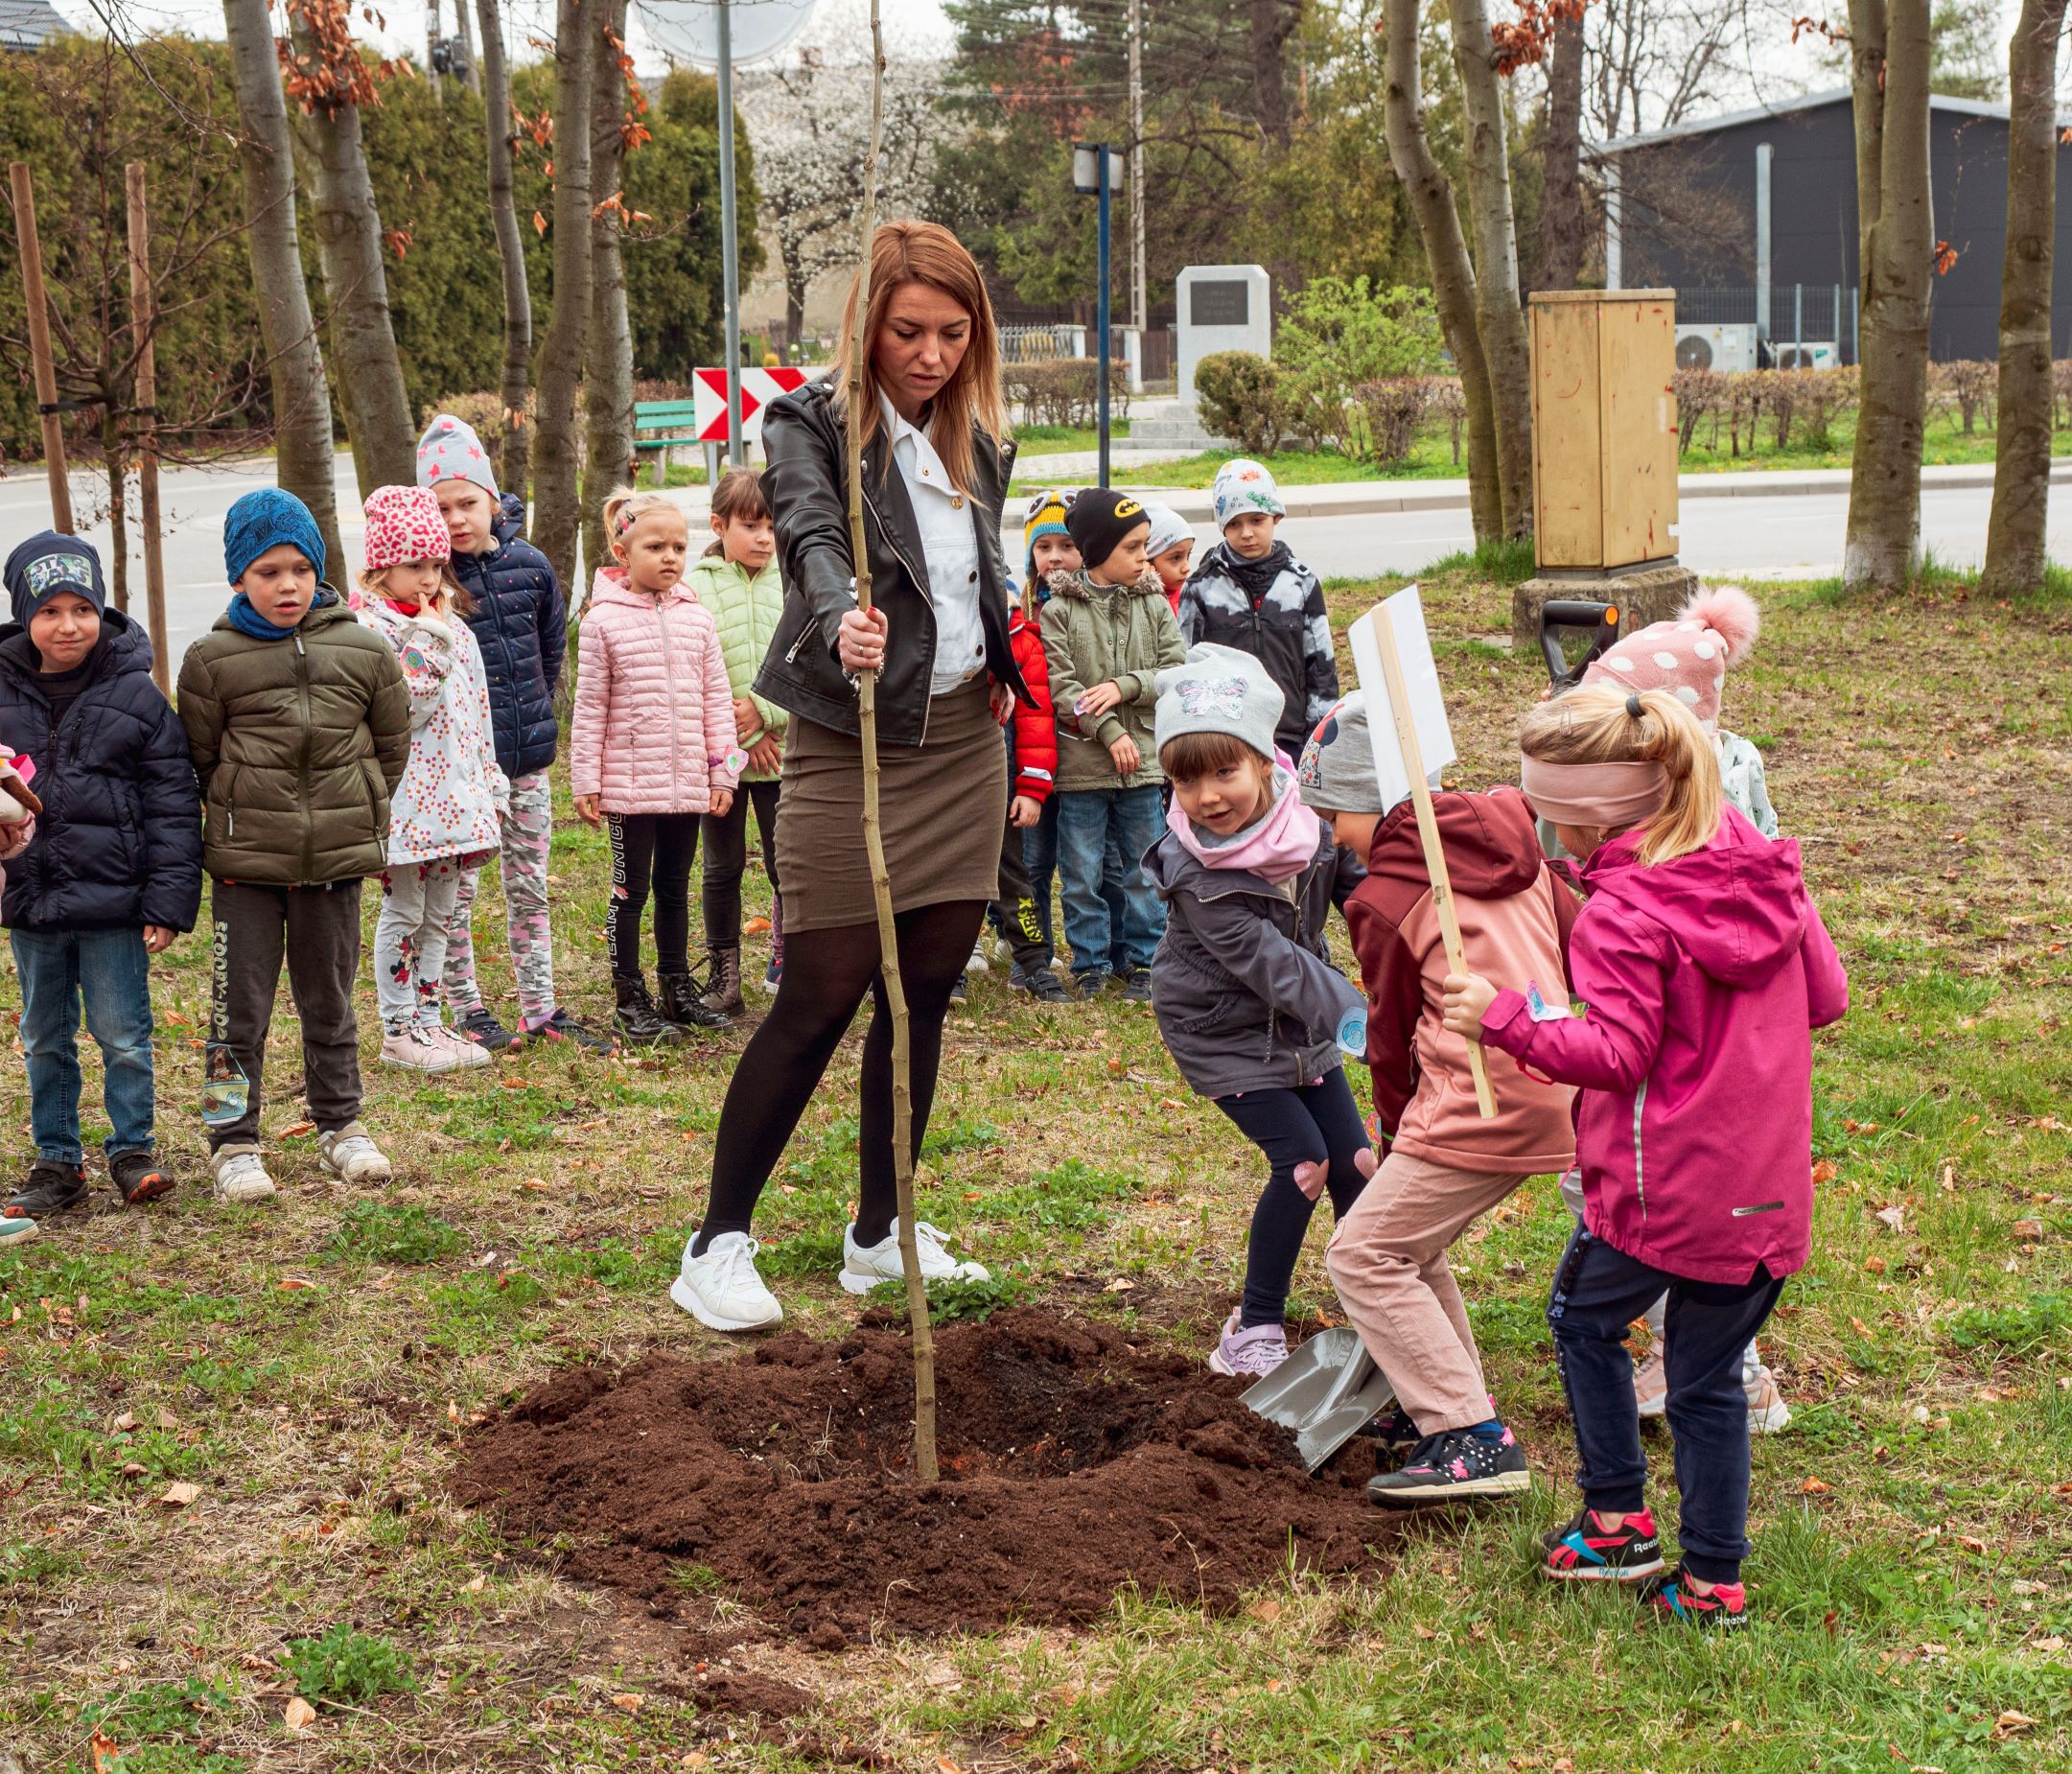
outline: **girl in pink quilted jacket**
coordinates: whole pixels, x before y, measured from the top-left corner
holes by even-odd
[[[1848,1007],[1845,972],[1804,882],[1798,843],[1767,839],[1724,799],[1713,741],[1677,693],[1586,684],[1528,714],[1521,736],[1523,791],[1577,859],[1588,898],[1570,937],[1570,991],[1582,1009],[1546,1000],[1534,982],[1451,975],[1445,981],[1445,1026],[1503,1050],[1525,1070],[1576,1085],[1576,1146],[1587,1211],[1560,1265],[1548,1313],[1577,1436],[1583,1508],[1544,1541],[1548,1576],[1639,1582],[1663,1614],[1707,1627],[1738,1628],[1747,1619],[1741,1581],[1751,1457],[1741,1354],[1810,1251],[1811,1030],[1838,1020]],[[1665,1572],[1643,1491],[1645,1473],[1626,1336],[1631,1320],[1666,1290],[1666,1405],[1681,1496],[1681,1565]]]
[[[688,1027],[726,1027],[733,1019],[704,1004],[690,973],[688,884],[702,815],[728,813],[746,756],[740,751],[723,649],[714,621],[684,578],[690,544],[685,515],[666,496],[620,488],[606,501],[602,519],[614,564],[598,569],[580,628],[570,770],[577,813],[608,830],[614,865],[607,937],[620,1035],[638,1045],[679,1040]],[[661,1008],[646,990],[640,947],[640,922],[652,887]]]

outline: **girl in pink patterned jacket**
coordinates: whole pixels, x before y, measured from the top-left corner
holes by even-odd
[[[702,814],[726,815],[743,765],[724,653],[715,624],[684,578],[689,541],[685,514],[664,495],[620,488],[606,501],[602,522],[616,564],[598,570],[581,624],[571,741],[571,782],[578,815],[608,829],[614,864],[607,938],[621,1036],[639,1045],[681,1039],[687,1027],[726,1027],[733,1018],[705,1005],[690,973],[688,885]],[[640,956],[640,924],[652,882],[661,1007],[647,994]]]

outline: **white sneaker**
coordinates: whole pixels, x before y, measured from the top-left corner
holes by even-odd
[[[340,1129],[319,1135],[319,1155],[324,1167],[347,1183],[389,1181],[393,1175],[391,1163],[368,1134],[361,1122],[357,1119]]]
[[[1752,1374],[1744,1369],[1744,1392],[1747,1400],[1749,1431],[1753,1435],[1775,1434],[1786,1429],[1792,1420],[1790,1412],[1778,1388],[1773,1371],[1758,1359]]]
[[[446,1042],[436,1039],[428,1028],[417,1025],[408,1026],[385,1033],[380,1055],[381,1063],[431,1074],[438,1074],[459,1068],[463,1060]]]
[[[760,1245],[742,1232],[726,1232],[712,1238],[703,1257],[690,1254],[696,1238],[687,1242],[679,1274],[669,1287],[672,1301],[710,1328],[730,1333],[773,1327],[781,1321],[782,1310],[758,1274],[754,1260]]]
[[[458,1069],[472,1069],[491,1065],[493,1059],[491,1052],[482,1044],[469,1039],[448,1025],[435,1022],[417,1025],[439,1048],[454,1056]]]
[[[896,1218],[884,1240],[869,1248],[855,1244],[853,1223],[845,1228],[843,1268],[838,1278],[842,1287],[852,1295],[866,1294],[885,1280],[903,1281]],[[989,1279],[989,1271],[974,1261],[958,1262],[946,1252],[944,1234],[925,1222],[917,1222],[916,1230],[920,1270],[924,1280],[949,1279],[976,1281]]]
[[[989,970],[989,959],[985,950],[984,941],[975,941],[966,971],[983,973]]]
[[[256,1144],[237,1144],[223,1146],[211,1155],[210,1168],[218,1195],[221,1200],[237,1202],[249,1202],[263,1200],[277,1193],[276,1184],[268,1173]]]

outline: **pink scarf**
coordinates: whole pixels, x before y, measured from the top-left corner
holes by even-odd
[[[1272,784],[1273,800],[1266,815],[1223,840],[1198,829],[1182,811],[1176,795],[1168,810],[1168,825],[1183,848],[1206,867],[1218,870],[1246,870],[1275,885],[1300,874],[1315,856],[1322,829],[1318,815],[1302,802],[1296,790],[1292,764],[1286,755],[1276,752]]]

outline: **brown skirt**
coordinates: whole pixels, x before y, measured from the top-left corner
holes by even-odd
[[[1004,731],[991,715],[988,684],[982,676],[971,684],[933,699],[922,746],[879,745],[879,800],[882,835],[896,913],[933,903],[996,899],[1009,786]],[[870,924],[876,915],[862,831],[862,753],[857,738],[794,714],[785,738],[776,845],[786,931]]]

